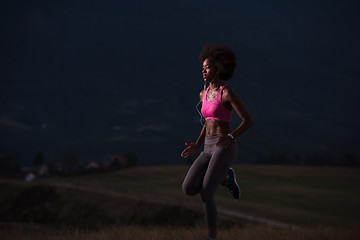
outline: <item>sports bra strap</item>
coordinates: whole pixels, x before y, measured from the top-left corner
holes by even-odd
[[[221,101],[222,95],[222,93],[223,89],[228,85],[223,85],[225,86],[222,86],[216,98],[217,98],[218,101],[223,102]]]

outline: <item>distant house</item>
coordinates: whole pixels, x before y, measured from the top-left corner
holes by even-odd
[[[37,177],[37,169],[33,167],[22,167],[21,172],[22,178],[26,181],[28,182],[31,181],[35,180]]]
[[[100,168],[100,165],[95,161],[91,159],[84,161],[83,166],[84,169],[96,169]]]
[[[50,168],[48,164],[43,164],[37,167],[22,167],[21,172],[22,172],[22,176],[25,181],[32,181],[40,177],[46,177],[50,176],[49,171]]]
[[[26,174],[24,178],[25,181],[29,182],[35,180],[36,178],[35,174],[31,172],[30,172]]]

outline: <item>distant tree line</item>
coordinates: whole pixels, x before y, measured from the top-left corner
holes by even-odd
[[[138,160],[137,156],[131,153],[127,153],[120,155],[110,155],[99,161],[91,159],[84,160],[80,160],[77,154],[71,151],[65,151],[56,162],[52,162],[46,161],[42,153],[38,152],[35,157],[31,166],[22,166],[16,159],[16,158],[8,154],[0,155],[0,178],[9,178],[24,179],[27,181],[31,181],[37,178],[47,177],[57,175],[59,176],[71,174],[80,174],[107,171],[117,170],[137,165]]]
[[[257,160],[256,159],[256,164],[269,164],[290,165],[296,165],[319,166],[323,166],[346,167],[360,167],[360,155],[354,154],[347,154],[336,156],[330,154],[324,153],[317,153],[304,157],[300,154],[290,155],[281,154],[277,154],[264,156],[259,156]]]
[[[58,166],[55,166],[51,163],[45,162],[44,158],[41,152],[40,152],[35,155],[32,168],[26,170],[13,156],[6,154],[0,156],[0,178],[23,178],[25,173],[28,171],[35,171],[38,177],[44,177],[59,174],[75,174],[108,170],[115,170],[136,165],[138,160],[136,155],[129,153],[121,155],[110,155],[104,159],[99,163],[93,160],[89,161],[81,162],[75,152],[64,152],[61,157],[57,162]],[[351,167],[360,167],[360,155],[356,154],[346,154],[339,156],[323,153],[317,153],[305,157],[300,154],[290,155],[280,154],[276,154],[264,156],[259,156],[254,163],[258,164],[298,165],[317,166]],[[191,164],[195,159],[195,157],[189,157],[186,163]]]

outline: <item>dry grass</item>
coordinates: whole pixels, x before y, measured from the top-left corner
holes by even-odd
[[[166,226],[147,227],[139,226],[120,226],[96,231],[72,230],[53,230],[37,225],[13,225],[9,227],[0,227],[0,235],[2,240],[69,240],[67,239],[76,240],[140,240],[144,239],[149,240],[180,240],[205,239],[206,230],[199,226],[191,228]],[[312,228],[292,230],[293,229],[278,228],[266,225],[258,224],[256,225],[248,225],[245,227],[235,227],[227,229],[220,229],[218,239],[223,240],[233,240],[237,239],[248,240],[315,240],[358,240],[360,236],[359,226],[336,228],[328,226],[320,226]]]
[[[188,166],[163,166],[161,167],[141,167],[114,172],[46,179],[28,183],[17,181],[0,180],[0,240],[34,240],[43,239],[56,240],[69,239],[74,240],[132,240],[143,239],[150,240],[205,239],[206,231],[200,197],[186,197],[181,190],[181,183]],[[360,239],[360,209],[358,203],[360,199],[359,185],[360,181],[360,169],[295,167],[283,166],[254,166],[240,165],[234,167],[243,190],[243,197],[239,202],[234,202],[225,188],[219,188],[216,196],[219,209],[224,209],[234,213],[242,213],[249,216],[257,216],[303,227],[293,229],[276,227],[264,224],[257,224],[237,217],[233,218],[226,214],[219,214],[219,240],[245,239],[260,240],[282,239],[301,240],[344,240]]]
[[[238,181],[241,186],[243,195],[241,201],[234,203],[227,190],[222,187],[218,188],[216,199],[218,206],[232,211],[298,225],[311,225],[319,223],[331,223],[335,225],[342,224],[360,223],[360,209],[358,204],[360,200],[360,169],[320,167],[289,166],[253,165],[235,165]],[[201,209],[200,200],[196,197],[186,197],[181,190],[181,185],[189,166],[157,166],[155,167],[138,167],[111,173],[69,177],[57,179],[45,180],[45,183],[60,184],[69,184],[77,188],[87,187],[99,191],[111,191],[134,198],[143,199],[190,208],[194,211]]]

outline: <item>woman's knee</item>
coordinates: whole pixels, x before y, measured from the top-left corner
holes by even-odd
[[[199,190],[197,190],[192,187],[191,186],[191,185],[184,183],[183,182],[182,188],[183,192],[187,195],[189,196],[193,196],[199,193]]]
[[[202,200],[206,202],[207,201],[212,201],[214,199],[216,188],[216,186],[207,185],[203,185],[203,186],[200,193],[201,195]]]

